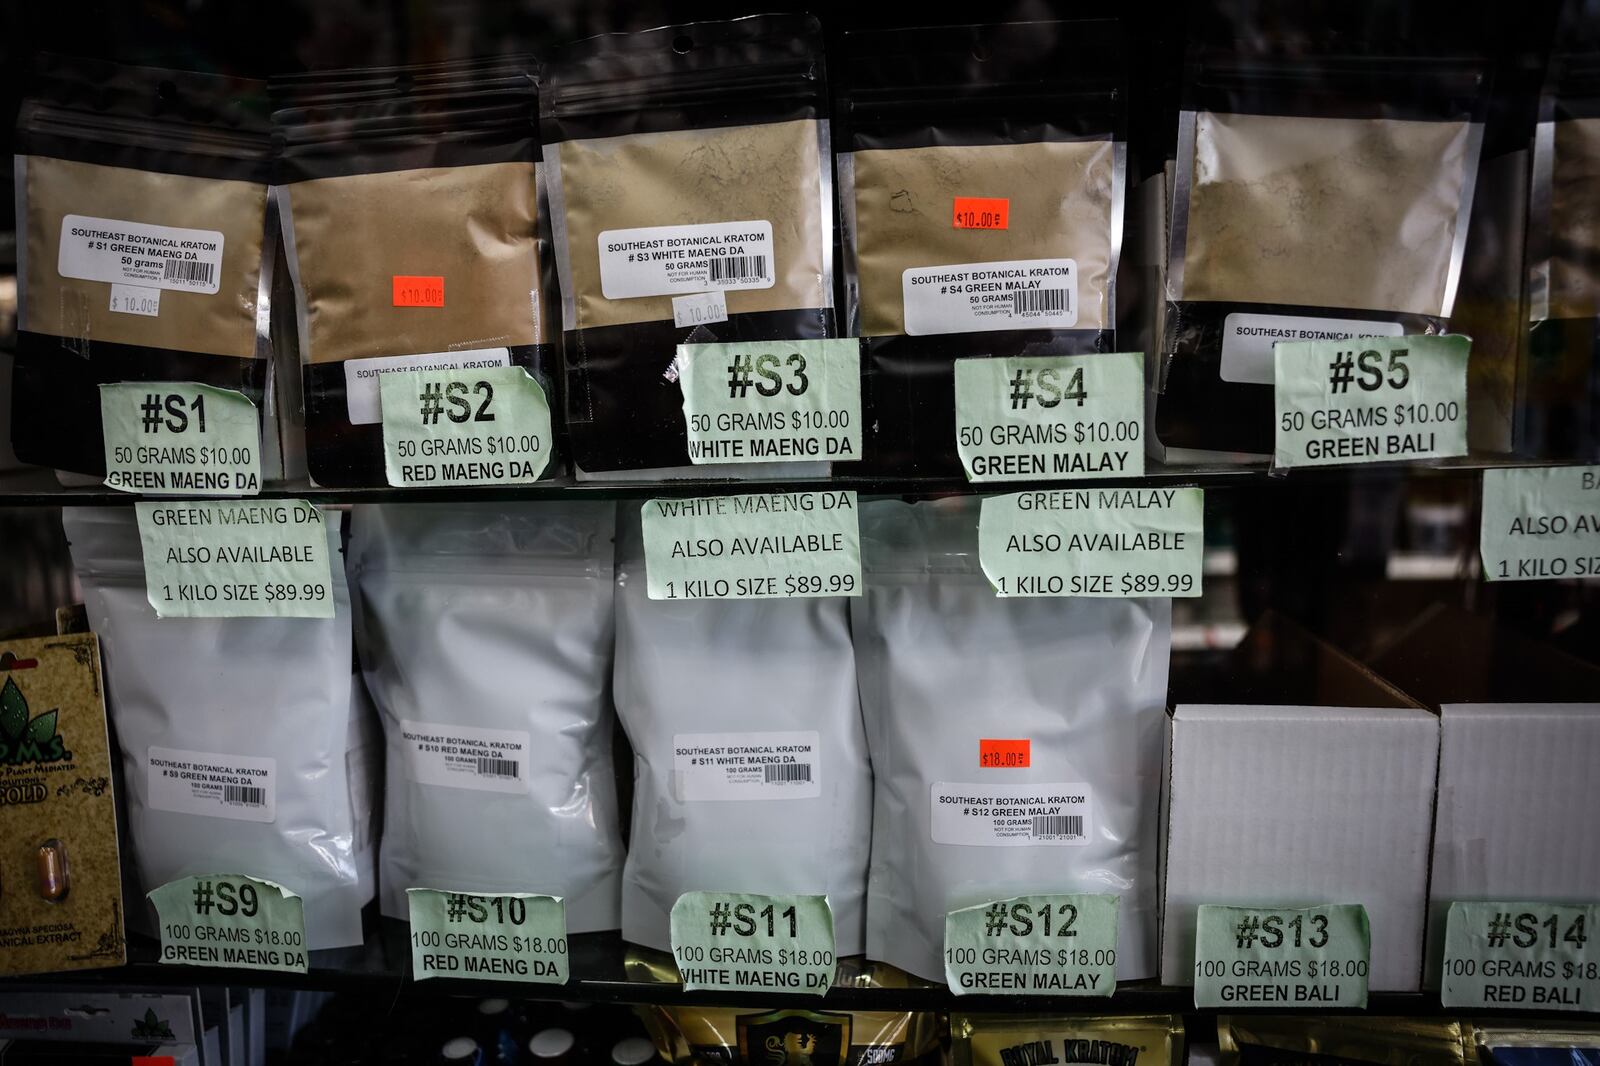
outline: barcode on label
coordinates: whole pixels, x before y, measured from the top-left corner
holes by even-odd
[[[519,766],[516,761],[484,757],[477,757],[477,771],[480,775],[513,778],[519,777]]]
[[[164,280],[190,282],[208,286],[213,279],[214,263],[199,261],[169,260],[164,262]]]
[[[265,803],[264,789],[260,787],[223,785],[223,799],[225,803],[259,806]]]
[[[1037,837],[1059,836],[1077,838],[1083,836],[1083,815],[1056,815],[1054,816],[1037,816],[1032,819],[1032,836]]]
[[[721,258],[712,258],[708,260],[710,281],[715,282],[727,280],[743,281],[750,280],[765,280],[767,276],[766,256],[729,256]]]
[[[1070,313],[1070,289],[1046,289],[1034,291],[1019,291],[1013,293],[1013,313],[1044,312],[1066,314]]]
[[[783,765],[764,765],[764,782],[769,784],[774,783],[782,784],[787,783],[809,783],[812,779],[812,764],[787,764]]]

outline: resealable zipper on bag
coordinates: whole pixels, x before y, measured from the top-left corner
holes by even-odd
[[[19,459],[97,477],[105,474],[99,384],[121,381],[192,381],[242,392],[256,404],[272,442],[268,323],[275,231],[267,218],[271,140],[262,84],[193,72],[124,66],[97,60],[41,55],[19,114],[14,164],[17,226],[18,334],[12,401],[12,444]],[[275,471],[276,447],[267,448],[264,469]]]
[[[689,464],[682,396],[674,363],[680,343],[813,339],[837,336],[833,308],[834,239],[831,153],[820,27],[809,15],[761,15],[601,36],[556,50],[542,69],[540,99],[565,340],[565,412],[575,465],[583,476],[615,471],[670,473]],[[725,298],[727,319],[694,326],[676,326],[673,300],[709,292]],[[725,467],[726,477],[754,471],[826,472],[819,463]]]
[[[954,361],[961,357],[1078,354],[1114,350],[1115,287],[1124,223],[1127,112],[1122,34],[1114,21],[1032,22],[847,33],[835,83],[845,306],[850,335],[863,337],[863,423],[868,429],[863,470],[891,475],[959,475],[955,445]]]

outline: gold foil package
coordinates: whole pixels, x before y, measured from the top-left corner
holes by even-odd
[[[956,1013],[951,1016],[951,1035],[954,1066],[1068,1066],[1087,1063],[1096,1066],[1181,1066],[1184,1062],[1184,1031],[1182,1018],[1175,1015],[1073,1016],[1019,1015],[992,1015]]]
[[[1384,1066],[1467,1066],[1471,1031],[1460,1021],[1442,1018],[1415,1019],[1403,1018],[1264,1016],[1222,1016],[1218,1018],[1218,1040],[1225,1066],[1300,1066],[1311,1055],[1330,1065],[1368,1063]]]

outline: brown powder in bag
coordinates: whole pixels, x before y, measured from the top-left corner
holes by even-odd
[[[501,163],[341,176],[298,182],[287,187],[309,335],[309,362],[324,363],[360,358],[547,343],[550,337],[537,292],[536,195],[534,163],[528,162]],[[444,277],[444,307],[394,307],[394,276]]]
[[[1199,113],[1180,299],[1356,309],[1440,316],[1442,312],[1468,157],[1469,123],[1288,117]]]
[[[26,230],[25,329],[35,333],[249,359],[256,354],[256,313],[267,190],[263,184],[154,172],[37,156],[26,157]],[[157,225],[219,231],[224,237],[218,292],[211,294],[169,289],[160,291],[159,314],[152,316],[110,311],[110,283],[63,277],[57,272],[62,222],[68,214]]]
[[[1107,140],[1000,145],[868,150],[853,152],[856,226],[855,244],[860,288],[862,334],[868,336],[904,334],[902,275],[906,269],[939,265],[1071,257],[1078,267],[1079,329],[1108,329],[1111,316],[1107,298],[1111,256],[1113,145]],[[1008,230],[958,229],[952,225],[954,199],[960,195],[1010,199]]]
[[[776,277],[772,287],[724,291],[729,314],[818,308],[832,305],[823,274],[830,227],[824,217],[820,173],[830,162],[819,159],[818,124],[813,120],[655,133],[561,142],[557,147],[564,200],[566,237],[577,329],[674,319],[670,296],[607,300],[602,292],[598,236],[607,230],[744,221],[768,221],[772,226]]]
[[[1549,318],[1587,319],[1600,313],[1600,119],[1572,119],[1555,122],[1549,226],[1553,251],[1549,265]]]

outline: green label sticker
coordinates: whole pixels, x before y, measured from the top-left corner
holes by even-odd
[[[958,359],[955,363],[955,427],[958,452],[968,478],[975,482],[1144,476],[1144,357],[1142,353],[1107,353],[1094,355]]]
[[[672,952],[686,991],[777,991],[822,996],[832,984],[836,967],[834,922],[825,895],[769,895],[697,892],[681,894],[671,910],[670,921]]]
[[[1204,495],[1200,488],[1140,489],[1053,489],[985,498],[980,506],[979,551],[982,568],[999,596],[1081,596],[1104,597],[1156,596],[1197,597],[1201,595]]]
[[[122,382],[99,385],[107,487],[129,492],[219,496],[258,495],[261,486],[259,417],[256,407],[243,393],[190,382]]]
[[[862,583],[856,493],[850,490],[648,500],[642,507],[648,595],[650,599],[752,599],[858,595]]]
[[[334,607],[326,520],[321,510],[305,500],[235,502],[186,500],[169,502],[141,501],[135,504],[145,568],[147,597],[160,618],[239,617],[334,617]]]
[[[411,887],[407,892],[411,930],[412,966],[415,980],[438,977],[492,978],[525,983],[564,984],[568,979],[568,946],[564,902],[560,897],[525,893],[475,894]]]
[[[1467,373],[1470,339],[1460,335],[1417,335],[1278,343],[1274,346],[1276,438],[1274,466],[1283,467],[1402,461],[1467,455]]]
[[[550,407],[541,385],[521,366],[493,366],[473,368],[433,368],[381,374],[379,385],[387,482],[396,487],[522,484],[537,481],[549,462],[552,438]]]
[[[1198,908],[1193,1001],[1199,1009],[1268,1006],[1298,1010],[1309,1008],[1362,1008],[1366,1007],[1371,934],[1364,906],[1351,904],[1334,904],[1304,908],[1249,907],[1202,905]]]
[[[1061,894],[1011,898],[949,912],[946,917],[944,960],[946,980],[954,995],[1024,992],[1040,995],[1081,996],[1110,996],[1115,990],[1119,897],[1107,894]]]
[[[1487,581],[1600,577],[1600,466],[1570,466],[1566,467],[1485,470],[1483,477],[1480,551]]]
[[[160,886],[147,894],[157,913],[161,945],[160,962],[303,973],[308,972],[302,899],[278,883],[241,875],[218,875],[189,876]]]
[[[1576,1011],[1600,1011],[1600,946],[1590,948],[1591,935],[1600,931],[1600,905],[1564,905],[1518,902],[1453,902],[1448,912],[1441,999],[1446,1008],[1503,1008]]]
[[[682,389],[688,453],[694,465],[786,461],[852,461],[861,458],[860,341],[853,339],[746,342],[679,345],[676,364]]]

